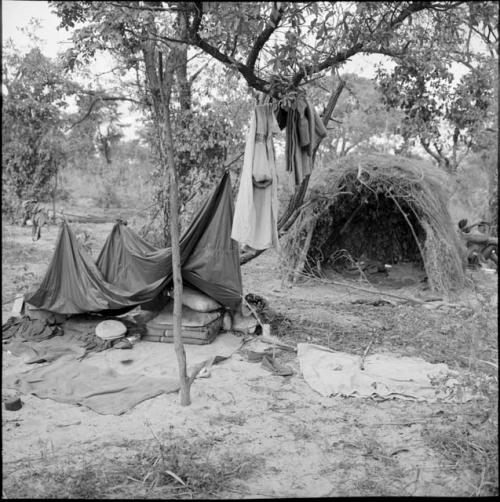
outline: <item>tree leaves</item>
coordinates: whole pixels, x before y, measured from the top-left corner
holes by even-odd
[[[51,191],[51,178],[64,161],[66,153],[63,131],[64,120],[60,105],[68,94],[72,92],[73,87],[64,76],[61,66],[56,62],[42,55],[40,49],[36,48],[21,56],[17,53],[13,58],[9,53],[5,54],[4,65],[8,70],[4,74],[17,76],[7,79],[8,94],[3,97],[2,130],[3,139],[2,160],[3,165],[2,178],[8,200],[13,208],[21,198],[29,197],[44,197]]]
[[[404,115],[401,132],[404,138],[418,138],[428,153],[447,169],[456,170],[459,162],[458,151],[466,152],[478,141],[482,130],[491,125],[491,115],[495,106],[494,101],[494,78],[493,61],[477,58],[477,66],[463,76],[459,82],[455,84],[450,68],[450,62],[440,58],[440,50],[423,51],[411,58],[402,61],[391,71],[379,70],[377,80],[384,97],[384,102],[389,108],[400,109]]]

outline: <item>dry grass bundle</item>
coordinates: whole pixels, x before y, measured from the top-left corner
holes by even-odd
[[[322,266],[332,264],[332,259],[340,254],[369,258],[389,263],[404,261],[420,262],[427,273],[429,285],[433,291],[447,292],[463,288],[466,283],[463,248],[447,208],[449,195],[447,191],[448,181],[444,172],[421,160],[382,154],[350,155],[327,171],[316,172],[311,187],[311,198],[313,202],[297,220],[282,241],[282,257],[288,268],[294,268],[298,274],[304,271],[320,271]]]

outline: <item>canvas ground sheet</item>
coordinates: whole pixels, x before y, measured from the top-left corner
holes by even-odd
[[[1,387],[27,394],[32,394],[40,398],[87,407],[100,414],[121,415],[146,400],[164,393],[176,392],[179,388],[178,368],[175,350],[173,344],[146,342],[139,342],[130,350],[111,349],[91,354],[83,361],[79,361],[80,352],[77,345],[66,342],[66,347],[61,347],[63,337],[57,337],[43,342],[43,351],[39,344],[25,345],[25,351],[20,351],[17,345],[13,353],[4,353],[3,382]],[[221,333],[212,344],[203,346],[184,345],[189,375],[195,366],[201,365],[206,368],[205,375],[212,371],[212,365],[227,359],[243,345],[243,338],[230,333]],[[55,358],[35,366],[31,365],[33,357],[33,350],[46,354],[51,353]],[[11,358],[24,357],[24,363],[20,370]]]

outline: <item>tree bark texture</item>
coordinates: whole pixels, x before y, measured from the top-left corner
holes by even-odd
[[[185,406],[190,404],[190,382],[187,375],[185,350],[181,339],[182,323],[182,296],[183,290],[180,257],[179,204],[178,181],[175,165],[174,150],[170,114],[170,100],[175,61],[175,50],[170,50],[168,56],[164,58],[162,53],[156,51],[153,44],[146,42],[143,48],[143,52],[148,82],[153,100],[154,115],[158,138],[159,155],[165,182],[169,183],[169,202],[174,295],[173,330],[174,345],[179,369],[180,389],[180,404]]]
[[[190,396],[190,383],[188,379],[186,365],[186,357],[184,348],[181,337],[182,327],[182,303],[183,285],[181,271],[180,246],[179,215],[179,196],[177,171],[175,167],[172,132],[170,118],[170,112],[167,108],[164,119],[165,141],[168,171],[169,187],[170,223],[172,251],[173,280],[174,294],[174,344],[179,367],[180,385],[180,404],[185,407],[191,403]]]
[[[56,167],[55,172],[54,185],[52,199],[53,213],[52,217],[52,221],[55,222],[56,220],[56,203],[58,184],[58,175],[59,169],[60,168]]]

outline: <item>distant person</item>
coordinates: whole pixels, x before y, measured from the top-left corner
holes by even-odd
[[[30,199],[22,203],[23,213],[23,217],[22,221],[21,226],[25,226],[28,220],[31,220],[32,224],[32,240],[35,241],[39,240],[41,236],[41,228],[48,223],[48,216],[46,212],[42,207],[38,205],[38,201],[35,199]]]
[[[38,206],[38,203],[36,199],[28,199],[30,200],[23,201],[22,204],[23,217],[22,221],[21,226],[25,226],[28,220],[32,220],[33,219],[33,215],[35,211]]]
[[[41,236],[41,228],[46,225],[47,225],[48,221],[48,215],[43,208],[39,207],[37,211],[33,214],[32,223],[32,240],[35,241],[39,240]]]
[[[459,229],[464,233],[471,233],[472,229],[477,228],[476,234],[483,235],[488,232],[489,224],[484,221],[479,221],[473,224],[468,225],[468,219],[461,219],[458,223]]]
[[[496,265],[498,262],[497,250],[498,242],[498,238],[489,236],[489,223],[481,220],[473,224],[469,225],[467,219],[462,219],[458,222],[458,226],[464,238],[466,246],[468,250],[468,261],[470,265],[479,266],[481,262],[485,262],[488,260],[492,260]]]

